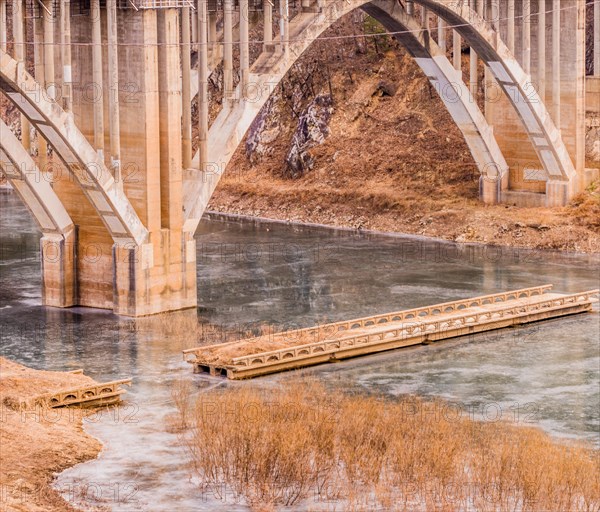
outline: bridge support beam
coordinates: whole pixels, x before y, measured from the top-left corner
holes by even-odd
[[[453,32],[453,62],[454,68],[458,71],[459,79],[462,80],[461,72],[462,68],[462,47],[461,36],[455,29]]]
[[[110,156],[111,169],[115,180],[122,188],[121,163],[120,108],[119,101],[119,90],[118,49],[117,9],[116,0],[106,0],[107,18],[107,34],[108,72],[109,82],[107,92],[108,96],[109,116]]]
[[[286,60],[289,55],[289,9],[288,0],[279,0],[280,12],[280,40],[281,48]]]
[[[42,238],[44,304],[64,307],[74,305],[111,309],[120,315],[139,316],[196,306],[196,260],[194,235],[183,226],[182,185],[182,95],[180,77],[179,17],[177,8],[160,10],[145,10],[132,17],[125,17],[119,9],[111,22],[103,9],[95,36],[98,45],[92,44],[94,17],[72,17],[73,83],[85,85],[73,88],[73,116],[60,117],[64,122],[77,120],[78,126],[56,129],[66,134],[79,129],[93,156],[82,157],[96,170],[96,177],[115,193],[117,185],[107,167],[92,161],[97,156],[92,145],[95,139],[110,140],[117,126],[120,133],[118,151],[111,150],[113,157],[120,154],[123,162],[123,191],[148,233],[135,238],[118,234],[119,224],[109,212],[110,206],[91,180],[80,182],[61,172],[60,165],[54,165],[53,189],[75,226],[71,233],[50,233]],[[118,97],[119,114],[97,132],[93,114],[96,105],[102,105],[102,114],[110,113],[111,96],[119,83],[133,84],[133,93]],[[53,145],[55,161],[59,156],[72,170],[81,168],[81,162],[73,163],[71,154],[82,146],[62,146],[47,128],[48,124],[35,124]],[[89,88],[97,72],[106,79],[92,92]],[[14,66],[10,59],[2,58],[2,73]],[[124,44],[115,45],[110,33],[112,27]],[[32,107],[39,97],[49,99],[47,95],[32,95]],[[100,60],[92,59],[95,49],[100,49]],[[117,54],[107,59],[111,45]],[[51,108],[59,115],[60,107],[56,105]],[[18,76],[14,83],[22,83]]]
[[[190,11],[189,7],[182,8],[181,25],[181,39],[182,43],[181,54],[182,82],[182,163],[184,169],[191,167],[192,149],[192,129],[191,106],[191,54]]]
[[[93,133],[93,140],[94,146],[100,157],[104,159],[104,111],[103,100],[104,96],[103,77],[102,41],[101,28],[101,13],[99,0],[91,0],[90,11],[92,41],[92,76],[94,87],[93,118],[94,122]]]
[[[207,0],[198,0],[198,17],[197,21],[199,42],[198,49],[198,126],[199,137],[198,145],[200,169],[205,171],[208,161],[208,152],[207,141],[208,135],[209,113],[208,86],[208,48],[207,13]]]
[[[263,51],[267,51],[267,47],[272,44],[273,36],[273,26],[272,28],[273,20],[273,5],[270,0],[263,0]]]
[[[538,41],[537,70],[537,89],[541,100],[545,102],[546,96],[546,46],[547,42],[546,31],[546,0],[539,0],[538,7],[538,28],[537,35]]]
[[[60,8],[61,45],[62,77],[62,102],[64,110],[68,112],[72,112],[72,81],[71,48],[71,27],[70,0],[62,0]]]
[[[478,89],[478,58],[475,50],[471,47],[469,50],[469,59],[470,63],[469,72],[469,87],[472,98],[476,98]],[[475,11],[482,0],[470,0],[470,5],[472,10]]]
[[[24,21],[26,4],[21,0],[13,0],[12,9],[13,7],[13,13],[12,17],[14,57],[20,62],[25,63],[26,59],[26,29]],[[24,147],[30,149],[30,126],[29,122],[25,116],[21,114],[21,136]]]
[[[249,81],[249,70],[250,66],[249,47],[249,5],[248,0],[239,0],[240,16],[240,70],[241,96],[240,100],[244,100],[246,94]]]
[[[217,27],[217,11],[212,11],[208,13],[208,39],[210,46],[210,52],[213,57],[213,61],[220,61],[223,57],[223,50],[222,45],[218,42]],[[198,23],[192,23],[196,28],[198,34]],[[199,34],[196,38],[196,43],[199,43]]]
[[[232,0],[224,0],[224,20],[223,24],[224,36],[223,75],[223,93],[225,98],[230,101],[233,95],[233,12],[233,5]]]
[[[441,50],[445,53],[447,48],[446,37],[446,24],[444,20],[440,17],[438,17],[438,44]]]

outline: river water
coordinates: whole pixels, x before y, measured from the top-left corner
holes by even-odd
[[[87,509],[100,504],[111,510],[207,510],[247,510],[243,507],[201,492],[188,475],[186,454],[168,423],[173,411],[172,390],[174,382],[189,381],[196,393],[218,385],[286,385],[291,374],[282,374],[244,383],[231,383],[191,373],[191,367],[182,361],[181,350],[194,345],[195,340],[170,326],[201,321],[200,338],[214,342],[263,324],[274,324],[277,329],[306,326],[507,290],[552,283],[557,292],[575,292],[599,287],[598,257],[478,246],[463,246],[442,242],[216,217],[204,219],[198,232],[198,309],[142,320],[118,318],[110,312],[79,308],[64,310],[41,307],[38,245],[40,235],[27,212],[14,195],[1,195],[0,200],[0,268],[1,354],[37,369],[63,370],[79,368],[100,381],[132,376],[134,382],[123,408],[99,413],[85,421],[85,429],[105,444],[98,460],[76,466],[59,475],[56,485],[67,499]],[[510,420],[537,426],[558,437],[586,439],[600,447],[600,319],[597,308],[593,313],[372,356],[297,372],[315,377],[330,386],[396,396],[407,394],[444,398],[452,404],[452,414],[466,414],[485,421]]]

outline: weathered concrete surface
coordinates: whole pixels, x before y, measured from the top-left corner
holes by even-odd
[[[143,85],[132,94],[121,95],[120,112],[125,183],[116,183],[102,157],[90,144],[95,138],[92,109],[95,101],[100,101],[106,111],[110,88],[96,87],[102,94],[91,101],[84,88],[75,89],[74,114],[68,114],[47,98],[41,86],[6,54],[2,54],[2,89],[49,141],[62,162],[53,161],[52,166],[55,196],[76,228],[61,240],[53,233],[43,236],[42,246],[45,303],[59,306],[80,305],[112,309],[119,314],[137,316],[196,306],[195,242],[191,233],[182,231],[181,152],[181,86],[179,80],[178,11],[171,9],[161,13],[164,21],[159,28],[156,11],[146,11],[134,19],[120,20],[125,30],[119,31],[121,38],[131,37],[130,44],[119,47],[119,73]],[[76,84],[94,84],[90,44],[76,45],[74,73]],[[75,42],[90,43],[89,17],[76,17],[72,21]],[[158,37],[169,43],[162,57],[163,72],[159,68]],[[108,126],[102,138],[109,140]],[[82,125],[83,133],[76,126],[75,119]],[[150,44],[138,45],[138,38]],[[48,206],[53,200],[48,193]]]
[[[86,233],[86,241],[100,248],[101,256],[96,263],[103,269],[101,275],[108,278],[94,295],[104,297],[104,307],[109,307],[119,314],[136,316],[194,307],[196,302],[195,242],[192,235],[182,231],[181,178],[182,167],[181,128],[181,89],[178,46],[178,9],[169,9],[165,11],[145,10],[137,14],[119,10],[118,24],[119,48],[120,115],[121,153],[123,176],[122,188],[148,231],[147,240],[139,244],[114,244],[100,232]],[[73,40],[83,44],[75,46],[73,69],[76,83],[83,85],[75,90],[74,114],[88,140],[94,140],[93,105],[84,86],[94,80],[89,43],[91,22],[85,15],[73,22]],[[109,87],[103,87],[101,99],[107,116]],[[74,203],[76,190],[70,189],[67,202]],[[88,214],[82,211],[77,217],[83,224]],[[106,54],[103,60],[104,75],[108,74]],[[109,141],[109,131],[105,128],[104,139]],[[106,44],[106,33],[101,37]]]

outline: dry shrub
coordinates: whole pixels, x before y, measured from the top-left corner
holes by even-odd
[[[258,389],[245,386],[215,389],[199,397],[191,407],[181,406],[182,421],[189,425],[184,438],[203,489],[222,499],[234,497],[256,508],[295,504],[328,510],[423,510],[458,511],[467,509],[493,511],[600,511],[599,451],[583,444],[562,444],[539,430],[502,423],[485,423],[448,413],[448,404],[411,398],[399,400],[329,391],[320,384],[297,380],[284,389]]]
[[[578,224],[588,227],[596,232],[600,231],[600,183],[595,182],[590,185],[586,191],[579,194],[573,198],[567,212],[573,217]]]

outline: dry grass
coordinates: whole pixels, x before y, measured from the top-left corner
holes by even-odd
[[[398,401],[339,392],[332,394],[319,384],[296,381],[281,389],[260,390],[243,387],[213,390],[193,401],[177,399],[183,422],[189,426],[183,437],[191,455],[193,465],[205,492],[218,498],[237,499],[249,504],[256,510],[269,510],[281,505],[301,504],[302,510],[352,510],[455,511],[470,510],[493,511],[600,511],[600,472],[598,451],[582,444],[561,444],[539,430],[502,423],[476,422],[466,417],[456,417],[442,402],[427,402],[412,398]]]

